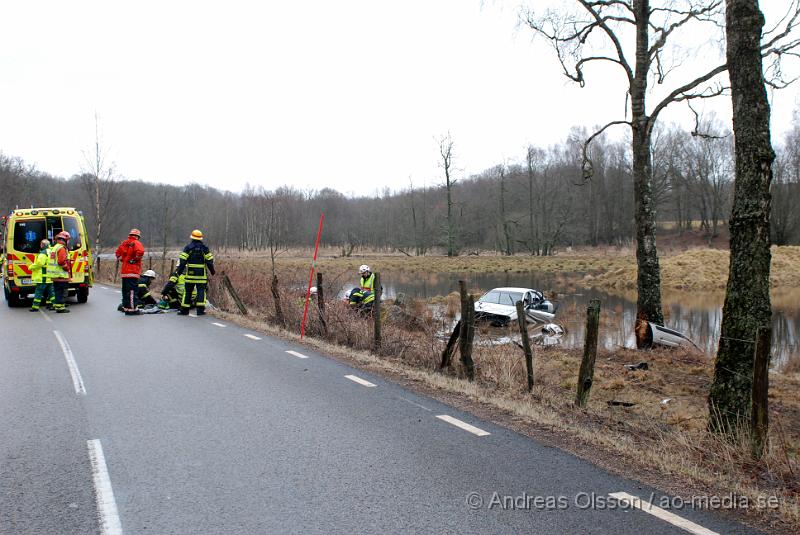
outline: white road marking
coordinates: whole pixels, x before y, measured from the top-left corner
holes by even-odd
[[[294,351],[288,350],[285,352],[287,353],[294,356],[298,358],[305,359],[309,358],[309,357],[300,353]]]
[[[108,471],[100,440],[94,439],[87,441],[88,450],[92,472],[101,531],[105,535],[122,535],[122,529]]]
[[[261,338],[253,335],[251,334],[244,334],[244,336],[253,340],[261,340]]]
[[[212,326],[213,325],[220,327],[226,327],[226,325],[216,322],[212,322]]]
[[[59,342],[66,360],[76,394],[82,395],[86,395],[86,390],[80,373],[72,352],[66,340],[60,332],[56,330],[54,333]]]
[[[452,417],[448,415],[438,415],[435,417],[478,436],[486,436],[490,435],[490,433]]]
[[[649,503],[636,496],[622,492],[610,493],[609,495],[624,504],[637,508],[658,518],[676,526],[690,533],[697,535],[719,535],[719,533],[710,530],[681,517]]]
[[[354,375],[345,375],[346,378],[363,386],[368,387],[376,387],[376,385],[372,383]]]
[[[52,319],[48,317],[48,315],[44,312],[45,311],[40,309],[40,312],[47,322],[53,323]]]

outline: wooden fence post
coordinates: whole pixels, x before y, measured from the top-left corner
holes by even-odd
[[[588,400],[593,381],[594,370],[596,358],[599,329],[600,299],[592,299],[587,309],[586,334],[583,356],[578,379],[576,398],[576,404],[580,407],[585,407]]]
[[[474,321],[475,317],[474,308],[474,298],[467,293],[466,282],[459,279],[459,289],[461,304],[462,325],[459,338],[459,348],[461,355],[461,360],[466,372],[467,376],[470,381],[474,381],[474,363],[472,359],[472,350],[474,335]]]
[[[458,341],[462,324],[462,320],[459,320],[455,326],[444,350],[442,353],[442,357],[440,365],[440,369],[450,366],[450,363],[452,355],[456,346],[456,342]]]
[[[117,281],[117,276],[119,271],[120,265],[120,261],[118,258],[116,261],[116,265],[114,273],[113,282],[115,285]]]
[[[375,297],[373,303],[372,311],[374,319],[374,342],[373,349],[376,353],[380,350],[382,341],[381,336],[381,299],[382,293],[380,277],[380,273],[377,271],[374,275],[374,295]]]
[[[285,329],[286,325],[285,318],[282,309],[281,302],[278,285],[278,280],[277,275],[273,275],[271,283],[271,291],[275,304],[276,319]]]
[[[169,276],[171,276],[175,271],[175,260],[173,259],[171,259],[170,264],[170,269]]]
[[[522,301],[516,301],[516,307],[518,318],[518,324],[522,342],[522,346],[525,356],[527,376],[527,386],[528,392],[531,392],[534,384],[533,357],[533,354],[527,327],[527,320],[525,310]]]
[[[328,334],[328,330],[327,323],[324,316],[324,308],[323,281],[323,276],[321,272],[317,272],[316,277],[316,290],[317,303],[318,315],[325,334],[326,336]]]
[[[222,271],[223,282],[229,293],[242,314],[244,315],[248,315],[248,312],[244,304],[241,300],[239,296],[226,273]]]
[[[751,445],[753,458],[759,459],[763,456],[767,442],[768,428],[769,424],[768,415],[768,399],[769,367],[772,329],[767,326],[762,326],[757,329],[754,357],[754,365],[751,404]]]
[[[96,259],[96,275],[98,278],[101,274],[101,258],[98,256]]]
[[[148,269],[152,270],[152,266],[153,262],[152,259],[152,255],[150,254],[148,254]]]
[[[316,276],[317,300],[318,308],[321,315],[324,311],[324,302],[323,287],[322,289],[323,283],[323,275],[321,272],[317,272]]]

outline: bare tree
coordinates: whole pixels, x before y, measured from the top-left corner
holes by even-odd
[[[447,254],[449,257],[458,256],[456,231],[457,231],[454,219],[454,215],[453,187],[457,181],[452,177],[453,169],[453,150],[454,144],[449,133],[445,136],[442,136],[439,140],[439,151],[441,158],[441,166],[445,175],[445,184],[447,199],[446,233],[447,247]]]
[[[625,125],[631,128],[637,249],[637,347],[646,347],[646,322],[663,323],[660,286],[660,271],[656,243],[656,216],[652,178],[651,144],[653,129],[660,114],[670,104],[714,97],[724,93],[727,88],[717,77],[727,69],[726,61],[708,68],[706,62],[695,62],[699,70],[691,81],[675,85],[674,89],[664,88],[665,95],[650,109],[647,104],[650,79],[663,86],[670,74],[682,64],[682,57],[676,55],[674,41],[680,41],[681,34],[719,29],[723,0],[670,0],[651,8],[651,0],[574,0],[571,7],[548,11],[542,16],[536,16],[532,10],[527,12],[524,21],[531,29],[551,42],[566,77],[584,87],[585,83],[585,68],[598,63],[615,65],[625,75],[626,118],[609,122],[585,140],[583,152],[584,179],[592,177],[592,162],[587,153],[587,146],[608,128],[617,125]],[[760,53],[773,58],[771,69],[777,87],[783,84],[780,59],[798,44],[791,33],[797,24],[797,0],[792,0],[790,14],[782,20],[782,26],[772,29],[766,42],[760,46]]]
[[[734,202],[730,223],[730,266],[714,379],[709,392],[709,427],[714,430],[729,433],[748,426],[752,384],[755,341],[758,328],[771,325],[769,279],[771,258],[770,247],[770,188],[775,154],[772,148],[770,130],[770,112],[762,66],[761,40],[764,19],[757,0],[726,0],[727,56],[732,95],[735,142],[735,183]]]
[[[93,208],[95,237],[94,242],[94,257],[99,258],[102,237],[104,217],[112,207],[117,193],[118,185],[115,181],[115,171],[113,163],[106,162],[107,154],[101,143],[99,133],[99,119],[95,113],[95,141],[92,153],[84,153],[86,164],[80,177]]]

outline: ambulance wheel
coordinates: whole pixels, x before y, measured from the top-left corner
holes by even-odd
[[[19,296],[19,295],[15,293],[9,292],[8,288],[4,287],[5,298],[7,302],[7,306],[11,308],[18,307],[22,306],[22,301]]]
[[[89,292],[89,288],[87,287],[85,288],[78,288],[76,295],[77,301],[79,303],[86,303],[88,300]]]

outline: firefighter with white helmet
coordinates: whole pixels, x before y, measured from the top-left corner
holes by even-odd
[[[153,280],[157,278],[157,274],[151,269],[147,269],[138,280],[136,299],[136,303],[137,307],[141,307],[145,305],[156,305],[157,302],[150,292],[150,286]]]

